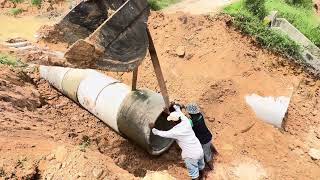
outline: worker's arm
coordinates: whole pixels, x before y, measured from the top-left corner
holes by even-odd
[[[155,128],[152,129],[153,134],[157,135],[162,137],[175,139],[175,129],[173,128],[167,131],[162,131]]]

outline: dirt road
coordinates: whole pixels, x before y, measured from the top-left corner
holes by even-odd
[[[171,13],[182,12],[192,14],[210,14],[218,12],[221,8],[229,4],[233,1],[236,1],[234,0],[182,0],[182,1],[176,4],[172,5],[162,11],[165,13]]]

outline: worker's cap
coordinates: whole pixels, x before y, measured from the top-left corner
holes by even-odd
[[[196,103],[191,103],[186,105],[186,109],[189,114],[196,114],[200,113],[200,109]]]
[[[171,112],[169,116],[167,118],[168,121],[178,121],[180,117],[180,114],[182,113],[175,112]]]

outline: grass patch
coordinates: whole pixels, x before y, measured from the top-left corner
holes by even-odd
[[[13,8],[10,10],[10,14],[14,16],[16,16],[22,13],[24,11],[20,8]]]
[[[299,45],[293,41],[287,36],[278,32],[269,29],[265,27],[260,19],[256,16],[255,16],[247,10],[243,8],[241,4],[237,3],[223,9],[225,12],[233,17],[233,25],[243,32],[255,38],[260,45],[265,48],[269,49],[274,52],[282,54],[288,57],[291,57],[296,59],[300,59],[300,54],[301,49]]]
[[[312,7],[307,6],[302,4],[301,5],[297,4],[286,3],[286,0],[266,0],[265,5],[267,12],[274,10],[278,11],[278,15],[285,18],[307,37],[316,45],[320,48],[320,17],[316,15],[316,14]],[[229,14],[234,14],[238,12],[243,12],[248,11],[244,7],[244,1],[242,0],[235,3],[225,8],[225,12]]]
[[[21,3],[24,1],[22,0],[10,0],[11,2],[16,4]]]
[[[277,10],[279,14],[280,17],[284,17],[315,44],[319,47],[320,47],[320,20],[319,16],[316,15],[314,10],[310,7],[301,6],[293,5],[288,4],[283,1],[279,0],[269,0],[266,2],[266,6],[268,10],[268,11]]]
[[[35,6],[40,6],[42,2],[42,0],[31,0],[31,4]]]
[[[309,8],[312,8],[313,4],[313,0],[285,0],[285,2],[292,5],[301,6]]]
[[[267,14],[267,12],[265,6],[265,0],[246,0],[244,3],[247,10],[256,16],[257,16],[261,19],[263,19]]]
[[[16,67],[21,65],[22,64],[17,58],[3,54],[0,54],[0,64],[3,64]]]
[[[163,9],[163,8],[167,7],[172,4],[179,2],[181,0],[148,0],[149,5],[151,9],[156,11],[159,10]]]

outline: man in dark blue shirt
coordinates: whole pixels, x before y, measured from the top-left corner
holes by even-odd
[[[192,122],[192,127],[194,132],[196,136],[199,140],[202,146],[204,153],[204,158],[206,163],[212,171],[213,167],[213,160],[214,156],[218,154],[218,153],[215,147],[213,146],[212,141],[212,135],[210,131],[207,127],[202,113],[201,113],[199,108],[197,104],[193,103],[189,104],[185,107],[191,118]]]

